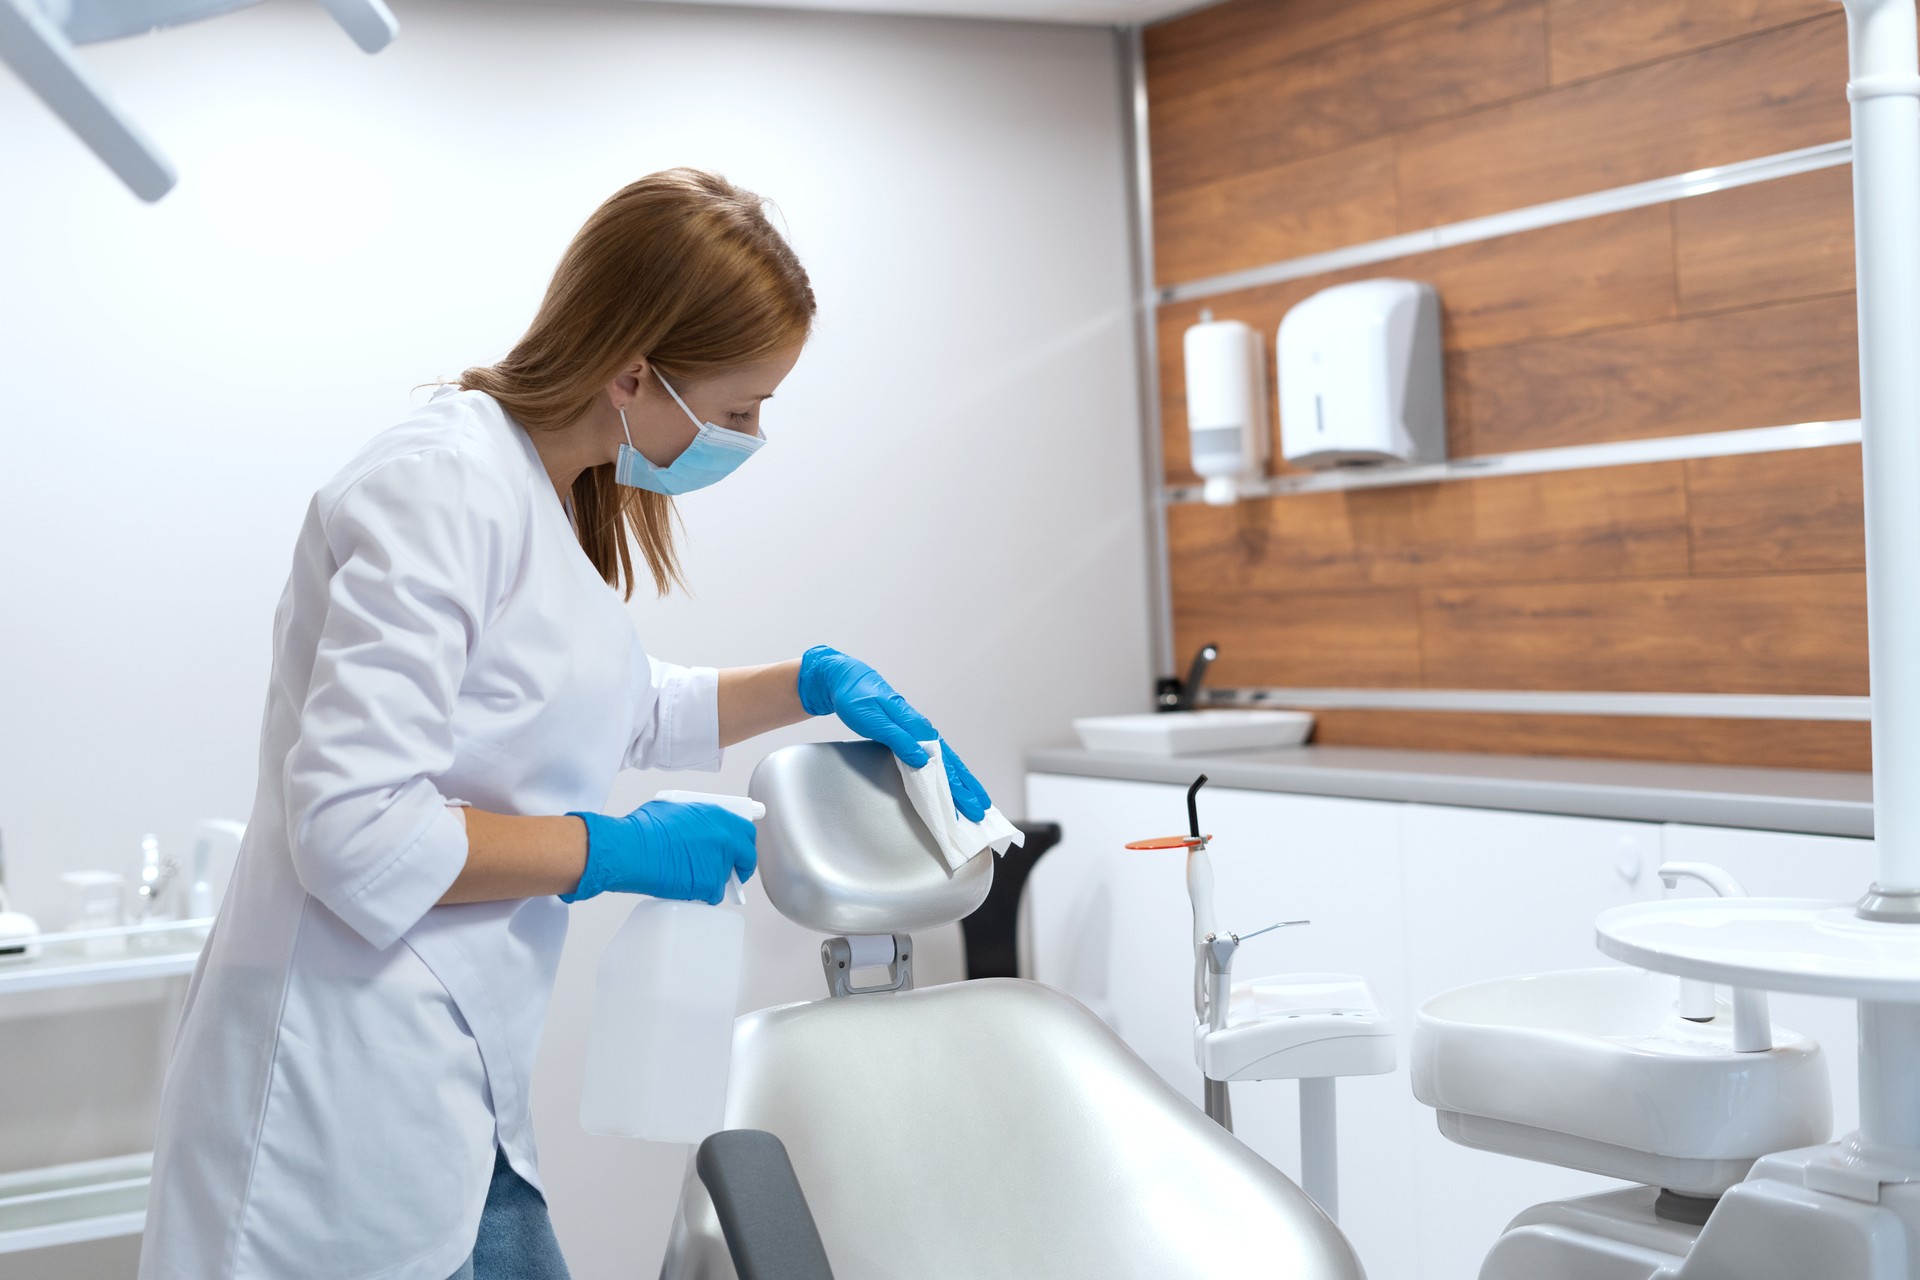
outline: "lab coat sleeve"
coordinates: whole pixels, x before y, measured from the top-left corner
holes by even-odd
[[[303,887],[376,948],[391,946],[440,899],[465,865],[466,829],[433,782],[454,762],[453,708],[472,646],[506,588],[514,503],[505,481],[476,458],[446,448],[387,460],[349,488],[322,519],[335,567],[298,740],[286,760],[289,836],[295,871]]]
[[[718,719],[718,669],[707,667],[683,667],[647,658],[649,689],[639,691],[635,730],[625,767],[637,769],[718,770],[722,759]]]

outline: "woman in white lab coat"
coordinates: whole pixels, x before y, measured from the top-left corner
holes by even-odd
[[[917,765],[934,730],[866,665],[826,647],[781,664],[724,670],[673,665],[647,656],[620,597],[634,588],[633,539],[659,592],[676,583],[671,495],[716,482],[761,446],[760,409],[799,357],[816,305],[805,272],[752,196],[709,174],[677,169],[635,182],[600,207],[569,246],[530,330],[500,364],[474,369],[370,444],[313,498],[274,622],[274,662],[262,734],[257,796],[239,863],[192,985],[163,1094],[141,1280],[433,1280],[565,1277],[539,1189],[527,1089],[571,902],[608,890],[717,901],[729,875],[753,874],[753,825],[713,806],[652,802],[622,818],[597,814],[620,768],[715,769],[724,745],[828,711]],[[948,751],[957,807],[978,819],[987,797]]]

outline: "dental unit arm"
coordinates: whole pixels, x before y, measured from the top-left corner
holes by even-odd
[[[157,201],[175,185],[177,174],[168,159],[108,97],[75,56],[74,46],[144,33],[243,8],[255,0],[0,0],[0,57],[64,124],[143,201]],[[321,0],[323,6],[363,51],[373,54],[392,42],[398,24],[384,0]]]

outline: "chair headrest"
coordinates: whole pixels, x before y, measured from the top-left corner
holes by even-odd
[[[912,807],[891,750],[873,742],[802,743],[775,751],[758,764],[748,792],[768,809],[759,826],[759,877],[771,902],[782,915],[806,927],[835,935],[885,934],[929,928],[961,919],[980,905],[992,885],[993,855],[977,856],[955,872],[948,872],[933,839]]]

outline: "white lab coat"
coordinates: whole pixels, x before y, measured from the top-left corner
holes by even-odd
[[[602,809],[619,768],[718,766],[717,672],[650,661],[617,594],[592,570],[527,433],[484,393],[445,391],[371,444],[313,498],[277,614],[256,800],[234,877],[190,989],[163,1094],[141,1280],[446,1280],[474,1243],[497,1143],[519,1174],[538,1187],[527,1084],[566,927],[567,909],[556,897],[437,907],[466,860],[466,831],[449,800],[514,815]]]

